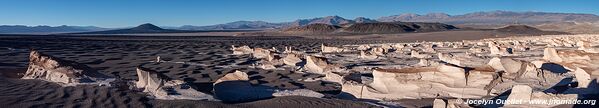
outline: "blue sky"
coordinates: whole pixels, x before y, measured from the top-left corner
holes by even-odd
[[[346,18],[353,18],[361,16],[375,19],[382,16],[396,15],[403,13],[411,13],[424,14],[434,12],[444,12],[452,15],[483,11],[503,10],[514,11],[532,11],[555,12],[599,14],[599,0],[475,0],[292,0],[188,0],[1,0],[0,5],[0,25],[79,25],[83,26],[88,25],[104,27],[122,27],[133,26],[147,22],[163,26],[200,25],[210,25],[242,20],[260,20],[274,22],[292,21],[301,18],[310,18],[333,15],[337,15]]]

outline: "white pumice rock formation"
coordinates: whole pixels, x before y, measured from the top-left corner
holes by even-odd
[[[578,87],[581,88],[588,88],[592,81],[591,75],[589,73],[582,69],[578,67],[577,67],[575,71],[574,72],[575,77],[577,82],[578,82]]]
[[[471,108],[470,106],[463,104],[463,100],[459,99],[434,99],[433,104],[433,108]]]
[[[231,47],[231,51],[232,50],[234,55],[240,55],[251,54],[253,53],[253,49],[252,49],[248,46],[235,47],[233,44]]]
[[[543,59],[544,59],[550,62],[562,62],[562,58],[558,55],[557,50],[553,48],[545,48],[544,51],[543,56],[544,54]]]
[[[378,58],[378,56],[369,52],[361,51],[360,52],[360,56],[359,57],[363,59],[374,59]]]
[[[156,99],[171,100],[177,100],[181,99],[190,100],[207,100],[218,101],[212,97],[213,96],[198,91],[190,87],[190,85],[183,81],[179,80],[169,80],[169,78],[155,71],[140,67],[138,67],[137,70],[138,80],[135,84],[135,88],[143,89],[143,92],[147,93]]]
[[[447,63],[452,64],[459,66],[463,66],[460,60],[455,59],[453,55],[449,53],[445,54],[441,53],[438,53],[438,58],[442,61]]]
[[[324,74],[327,69],[329,65],[326,58],[313,56],[306,56],[306,64],[304,66],[305,70],[306,70],[311,73]]]
[[[510,104],[505,104],[504,107],[512,108],[513,107],[517,108],[522,107],[553,107],[558,105],[560,104],[543,104],[541,103],[533,104],[534,102],[545,101],[552,101],[550,100],[556,101],[554,100],[562,101],[566,100],[570,101],[572,100],[576,100],[578,96],[575,94],[553,94],[540,92],[536,92],[530,87],[526,85],[515,85],[511,90],[511,92],[505,101]]]
[[[379,47],[375,47],[377,48],[372,48],[371,51],[371,53],[379,56],[383,56],[387,54],[388,53],[388,49],[383,48]]]
[[[488,65],[494,68],[495,70],[504,71],[508,73],[516,73],[521,70],[521,68],[523,65],[524,64],[520,61],[515,60],[508,58],[501,58],[495,57],[489,61]]]
[[[511,48],[501,47],[498,45],[497,45],[493,42],[489,42],[489,44],[488,45],[490,50],[489,50],[491,55],[498,55],[503,56],[513,54],[513,52]]]
[[[432,58],[432,55],[426,54],[421,54],[420,52],[413,50],[411,52],[411,57],[418,58],[422,58],[420,59],[425,58]]]
[[[321,44],[321,52],[326,53],[342,52],[346,51],[342,48],[334,47],[326,46],[323,44]]]
[[[592,48],[594,47],[590,45],[589,42],[581,41],[579,41],[575,44],[578,46],[578,50],[580,50],[584,51],[588,53],[599,53],[599,48]]]
[[[299,64],[300,63],[304,60],[300,59],[303,58],[300,54],[290,53],[289,53],[282,59],[284,63],[284,64],[292,66],[298,66]]]
[[[272,61],[272,55],[271,51],[266,49],[260,48],[254,48],[253,53],[252,52],[253,57],[260,59],[266,59],[270,61],[271,59]]]
[[[438,66],[439,64],[440,63],[436,61],[432,61],[427,59],[420,59],[418,63],[417,62],[416,66],[421,66],[425,67],[432,66]]]
[[[447,103],[442,99],[434,99],[433,104],[433,108],[447,108]]]
[[[238,70],[235,71],[231,73],[225,74],[226,75],[216,80],[213,85],[217,84],[224,81],[247,81],[249,80],[249,76],[245,73]]]
[[[362,51],[366,51],[370,49],[372,47],[369,45],[361,45],[357,47],[357,50]]]
[[[405,99],[428,98],[433,98],[438,96],[447,97],[470,98],[481,97],[487,95],[487,90],[484,89],[484,86],[480,87],[476,87],[468,85],[465,71],[461,68],[447,65],[442,65],[434,67],[408,68],[402,69],[377,69],[373,71],[374,80],[371,84],[365,85],[367,87],[358,87],[351,85],[344,84],[344,92],[358,95],[363,98],[380,100],[381,99]],[[486,81],[491,81],[490,79]]]
[[[281,62],[294,61],[286,64],[297,64],[296,61],[305,60],[306,65],[294,66],[295,71],[321,74],[321,76],[307,79],[341,83],[342,91],[352,95],[356,98],[377,100],[383,102],[406,99],[436,98],[437,102],[444,101],[445,105],[437,105],[433,107],[469,107],[455,102],[460,99],[490,99],[494,97],[508,98],[500,94],[508,93],[516,85],[529,87],[531,89],[530,100],[555,98],[560,99],[572,99],[588,97],[592,94],[599,94],[596,81],[599,76],[599,53],[593,52],[593,47],[599,45],[599,35],[548,35],[546,36],[523,36],[503,38],[494,38],[478,40],[464,40],[460,42],[428,42],[394,43],[350,45],[344,45],[340,47],[333,47],[321,46],[322,53],[305,52],[300,56],[290,56],[291,60],[285,60],[287,52],[276,56],[282,56]],[[503,107],[552,107],[556,105],[541,105],[518,104],[514,105],[506,105]],[[258,64],[277,63],[261,60]],[[513,97],[517,97],[518,92],[515,92]],[[514,91],[518,91],[517,87]]]
[[[102,74],[98,72],[94,69],[83,64],[75,63],[77,62],[65,60],[48,55],[42,53],[32,49],[29,56],[29,66],[27,70],[22,79],[37,79],[56,83],[63,86],[72,86],[79,85],[83,84],[106,85],[110,86],[109,82],[113,81],[114,79]]]
[[[511,92],[506,101],[516,102],[513,104],[522,104],[527,103],[531,100],[531,96],[533,91],[532,88],[526,85],[515,85],[511,90]]]

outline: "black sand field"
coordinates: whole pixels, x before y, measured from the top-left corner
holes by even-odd
[[[330,98],[288,97],[280,97],[256,101],[239,103],[228,103],[205,101],[177,100],[176,101],[156,100],[146,97],[144,93],[134,91],[121,88],[93,86],[62,87],[56,84],[38,80],[21,80],[19,75],[27,70],[29,49],[33,48],[47,54],[87,65],[98,70],[104,74],[124,80],[137,80],[135,71],[136,65],[156,70],[172,79],[177,79],[195,83],[194,87],[202,92],[211,94],[212,82],[229,72],[236,70],[248,72],[250,83],[285,89],[305,88],[326,94],[330,97],[340,92],[340,85],[333,83],[327,83],[319,81],[307,82],[298,80],[303,78],[322,77],[318,75],[306,75],[295,73],[290,70],[276,70],[270,71],[248,68],[250,64],[256,60],[248,56],[241,56],[229,55],[233,52],[229,50],[231,45],[246,45],[265,48],[275,47],[282,51],[284,46],[291,46],[297,49],[310,50],[317,50],[322,43],[330,45],[384,42],[382,41],[335,40],[329,39],[310,39],[295,37],[166,37],[156,36],[148,37],[127,36],[0,36],[0,105],[4,107],[132,107],[252,107],[260,108],[267,107],[329,107],[333,108],[342,107],[375,107],[368,104],[355,101]],[[188,65],[177,63],[165,63],[157,64],[149,62],[156,59],[158,55],[164,60],[174,62],[185,62],[192,65]]]

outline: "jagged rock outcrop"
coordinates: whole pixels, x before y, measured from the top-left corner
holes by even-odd
[[[238,55],[251,54],[253,53],[253,49],[252,49],[248,46],[235,47],[234,45],[230,46],[232,47],[231,50],[232,50],[234,55]]]
[[[544,54],[543,59],[544,59],[551,62],[562,62],[561,56],[560,58],[559,56],[556,49],[552,48],[545,48],[544,51],[543,56]]]
[[[449,53],[445,54],[441,53],[438,53],[438,58],[442,61],[447,63],[452,64],[459,66],[463,66],[460,60],[455,59],[453,55]]]
[[[64,86],[70,86],[82,84],[90,84],[109,85],[108,83],[113,80],[109,77],[98,72],[94,69],[83,64],[75,63],[77,62],[65,60],[48,55],[42,53],[32,49],[29,56],[29,66],[27,70],[22,79],[38,79],[57,83]]]
[[[532,88],[526,85],[515,85],[511,90],[511,92],[506,101],[517,102],[523,102],[519,104],[527,103],[531,100],[531,96],[533,91]]]
[[[326,46],[323,44],[321,44],[321,52],[324,53],[330,53],[339,52],[343,52],[346,51],[342,48],[334,47]]]
[[[472,108],[469,106],[462,103],[464,103],[463,100],[459,99],[434,99],[433,104],[433,108]]]
[[[183,81],[179,80],[172,80],[165,76],[155,71],[142,67],[138,67],[137,70],[138,80],[135,84],[135,88],[143,89],[143,92],[147,93],[153,97],[157,99],[172,100],[182,99],[191,100],[216,100],[212,96],[198,91],[190,87],[190,85]]]
[[[575,71],[574,72],[575,77],[578,82],[578,87],[581,88],[588,88],[592,81],[591,75],[584,70],[578,67],[577,67]]]
[[[226,81],[248,81],[249,79],[248,75],[245,73],[237,70],[231,73],[227,74],[224,76],[216,80],[213,85],[215,85],[221,82]]]
[[[511,92],[507,98],[506,102],[509,102],[509,104],[505,104],[504,107],[550,107],[560,105],[558,104],[550,104],[534,103],[536,102],[552,100],[573,100],[577,99],[578,96],[575,94],[553,94],[541,92],[535,92],[530,86],[524,85],[515,85],[511,90]]]
[[[385,56],[388,52],[390,50],[380,47],[375,47],[377,48],[372,48],[371,51],[371,53],[379,56]]]
[[[300,63],[304,60],[300,59],[302,58],[300,54],[290,53],[288,53],[285,58],[282,59],[284,64],[292,66],[297,66],[301,65],[298,63]]]
[[[419,59],[426,58],[431,58],[432,56],[433,55],[425,54],[421,54],[420,52],[413,50],[412,50],[410,54],[412,54],[409,56],[416,58],[421,58]]]
[[[421,66],[425,67],[432,66],[438,66],[439,64],[439,62],[433,61],[426,59],[420,59],[418,63],[417,62],[416,66]]]
[[[575,44],[579,47],[578,50],[582,50],[588,53],[599,53],[599,49],[598,48],[594,48],[588,43],[590,42],[580,41]]]
[[[373,82],[366,85],[368,87],[357,87],[354,85],[343,84],[343,91],[363,98],[372,99],[390,99],[423,98],[433,98],[438,96],[447,97],[470,98],[486,96],[488,91],[484,89],[484,85],[467,85],[468,80],[464,69],[457,67],[446,65],[439,65],[441,66],[429,67],[403,68],[404,69],[375,69],[373,72]],[[486,77],[490,79],[485,80],[480,76],[472,76],[475,77],[480,77],[477,81],[488,81],[487,84],[492,80],[492,77]],[[469,92],[463,92],[463,90],[467,91]]]
[[[518,73],[518,71],[522,70],[523,64],[521,61],[514,60],[509,58],[502,58],[494,57],[496,58],[492,58],[489,62],[488,65],[492,67],[496,70],[500,71],[504,71],[508,73]]]
[[[374,59],[378,58],[378,56],[374,54],[371,54],[369,51],[368,53],[364,51],[360,51],[360,56],[359,57],[363,59]]]
[[[306,70],[311,73],[324,74],[325,72],[325,71],[329,65],[326,59],[326,58],[319,57],[313,56],[306,56],[306,64],[304,66],[305,70]]]
[[[489,42],[488,46],[490,50],[490,54],[493,55],[498,55],[503,56],[513,54],[512,48],[500,47],[502,46],[497,45],[493,42]]]
[[[365,51],[370,49],[372,47],[369,45],[361,45],[356,48],[356,49],[361,51]]]
[[[438,53],[438,59],[442,61],[451,64],[463,67],[479,67],[483,66],[486,62],[486,60],[476,56],[471,56],[467,54],[463,53],[458,53],[454,54],[450,53]]]
[[[434,99],[433,104],[433,108],[447,108],[447,104],[444,100],[440,99]]]
[[[261,48],[254,48],[252,55],[255,58],[262,59],[262,58],[270,60],[272,59],[268,59],[269,57],[270,55],[271,57],[271,51]]]

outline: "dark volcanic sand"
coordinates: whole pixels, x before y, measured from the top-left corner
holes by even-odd
[[[149,37],[120,36],[114,37],[34,36],[1,36],[0,41],[0,105],[4,107],[245,107],[254,107],[258,108],[267,107],[329,107],[333,108],[342,107],[374,107],[365,103],[347,100],[300,97],[282,97],[243,103],[228,103],[205,101],[177,100],[156,100],[148,98],[142,93],[129,90],[108,87],[90,86],[62,87],[56,84],[38,80],[20,80],[17,73],[23,73],[27,68],[29,48],[34,48],[41,52],[61,58],[78,62],[99,70],[101,73],[125,80],[137,80],[135,67],[140,65],[144,67],[154,69],[166,75],[172,79],[177,79],[195,83],[195,87],[200,91],[211,94],[211,83],[225,74],[234,70],[241,70],[248,73],[251,83],[286,89],[305,88],[330,95],[340,92],[339,84],[320,82],[322,81],[310,82],[297,81],[299,78],[320,77],[319,75],[304,75],[287,70],[276,70],[270,71],[247,68],[254,60],[248,56],[234,56],[229,49],[231,45],[247,45],[251,47],[260,47],[265,48],[276,47],[281,50],[285,46],[292,46],[297,49],[310,50],[318,50],[321,43],[332,45],[364,43],[376,43],[381,41],[333,40],[311,39],[292,37],[164,37],[155,36]],[[186,62],[200,65],[188,65],[172,63],[166,63],[156,64],[147,62],[155,60],[156,56],[160,56],[164,60],[178,62]],[[222,66],[234,65],[229,67]]]

